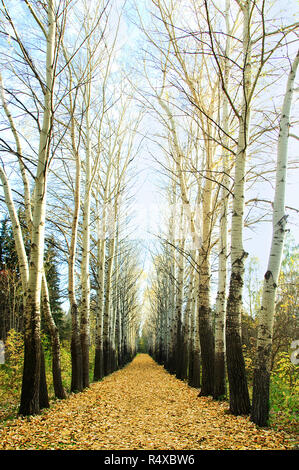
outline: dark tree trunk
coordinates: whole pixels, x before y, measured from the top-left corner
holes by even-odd
[[[252,407],[251,414],[251,420],[260,427],[264,427],[268,426],[269,414],[269,400],[270,378],[270,374],[266,367],[261,366],[258,368],[256,368],[254,372],[253,389]]]
[[[53,382],[55,397],[59,399],[65,399],[67,396],[65,390],[63,386],[61,374],[60,348],[60,344],[57,326],[55,329],[55,334],[52,340],[52,368]]]
[[[45,317],[47,326],[50,334],[51,339],[52,361],[52,368],[53,382],[55,397],[61,399],[66,398],[66,394],[64,388],[62,384],[61,372],[60,353],[60,343],[59,332],[51,313],[51,309],[46,277],[43,275],[42,284],[42,297],[43,313]]]
[[[94,375],[94,380],[96,381],[100,380],[104,377],[103,362],[103,352],[101,348],[96,348],[95,353]]]
[[[192,383],[192,387],[196,388],[200,388],[201,386],[201,369],[200,356],[200,352],[198,351],[194,351],[193,358],[193,372]]]
[[[201,354],[202,374],[202,380],[201,387],[200,396],[208,396],[213,395],[214,387],[214,337],[212,329],[210,314],[210,309],[200,305],[199,310],[199,321],[200,343]]]
[[[82,356],[80,336],[79,332],[78,317],[78,308],[76,304],[73,304],[71,309],[72,321],[71,353],[72,372],[71,383],[71,392],[79,392],[83,390],[82,367]]]
[[[241,336],[233,331],[231,331],[229,327],[226,336],[226,346],[227,368],[229,384],[230,408],[231,413],[235,415],[248,415],[250,412],[250,403],[245,368],[245,364],[242,351]]]
[[[105,339],[104,338],[103,345],[103,366],[104,376],[106,376],[110,374],[110,344],[109,340]]]
[[[111,372],[113,372],[117,369],[116,362],[116,352],[114,348],[111,348]]]
[[[21,396],[20,400],[19,415],[26,416],[37,414],[40,412],[40,403],[39,399],[40,391],[40,379],[41,357],[41,344],[39,327],[36,323],[36,313],[34,308],[29,321],[31,323],[26,325],[24,344],[24,361],[22,385]]]
[[[230,288],[227,304],[226,331],[226,358],[229,386],[230,408],[231,413],[235,415],[248,415],[250,412],[250,402],[246,376],[245,363],[242,348],[241,325],[241,316],[240,312],[241,306],[241,298],[236,297],[235,293],[240,291],[239,286],[242,281],[239,275],[232,273],[231,277]]]
[[[72,369],[71,388],[71,392],[79,392],[83,390],[82,371],[82,360],[81,345],[79,340],[73,336],[71,342],[71,355]]]
[[[188,358],[188,385],[192,386],[193,381],[194,367],[194,351],[191,341],[189,345]]]
[[[40,372],[39,393],[39,405],[40,409],[46,408],[50,407],[49,403],[48,394],[47,384],[46,380],[45,359],[42,345],[41,343],[40,362]]]
[[[89,335],[84,332],[80,334],[81,343],[82,359],[82,382],[83,388],[85,388],[89,387],[90,382],[89,377]]]
[[[189,357],[188,350],[188,343],[185,339],[182,343],[182,344],[181,352],[182,350],[181,358],[181,362],[180,377],[183,381],[184,380],[188,378],[188,361]]]
[[[226,395],[225,373],[225,356],[224,352],[222,353],[215,354],[215,372],[214,387],[213,398],[216,399],[223,399]]]
[[[179,380],[181,377],[181,373],[182,353],[182,328],[181,315],[179,311],[177,322],[176,338],[175,349],[175,367],[174,365],[175,373],[176,376]]]

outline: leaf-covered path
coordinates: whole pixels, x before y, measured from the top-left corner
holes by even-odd
[[[198,397],[198,391],[168,373],[145,354],[139,354],[127,367],[110,375],[100,382],[92,384],[90,388],[65,400],[56,402],[52,407],[41,414],[30,418],[18,418],[0,430],[0,449],[28,449],[129,450],[156,449],[160,450],[199,449],[289,449],[290,445],[283,434],[267,429],[259,429],[245,417],[235,417],[227,413],[227,404],[215,402],[210,398]]]

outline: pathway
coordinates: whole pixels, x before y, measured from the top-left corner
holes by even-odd
[[[99,382],[92,384],[89,389],[77,394],[72,394],[68,399],[59,401],[40,415],[29,418],[18,418],[0,431],[0,449],[42,449],[113,450],[173,450],[188,449],[192,450],[203,449],[290,449],[284,434],[268,429],[259,429],[245,417],[236,417],[227,413],[227,403],[219,403],[208,397],[198,397],[198,391],[166,372],[164,368],[156,363],[147,354],[139,354],[130,364]]]

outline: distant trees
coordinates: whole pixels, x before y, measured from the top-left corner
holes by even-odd
[[[22,289],[17,255],[11,227],[9,219],[5,218],[1,221],[0,244],[0,286],[1,291],[0,310],[0,334],[1,340],[5,342],[8,334],[9,330],[21,331],[23,327],[23,302]]]

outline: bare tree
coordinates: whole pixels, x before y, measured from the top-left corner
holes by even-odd
[[[299,62],[299,50],[296,56],[292,63],[288,78],[281,112],[280,129],[277,148],[277,163],[275,193],[273,207],[272,240],[267,270],[264,276],[263,290],[257,337],[257,352],[256,363],[254,372],[253,395],[251,416],[251,420],[260,426],[267,426],[269,417],[269,400],[271,357],[275,303],[276,293],[282,257],[287,217],[285,211],[285,199],[286,179],[288,155],[288,143],[290,119],[290,113],[294,87],[294,83]]]

